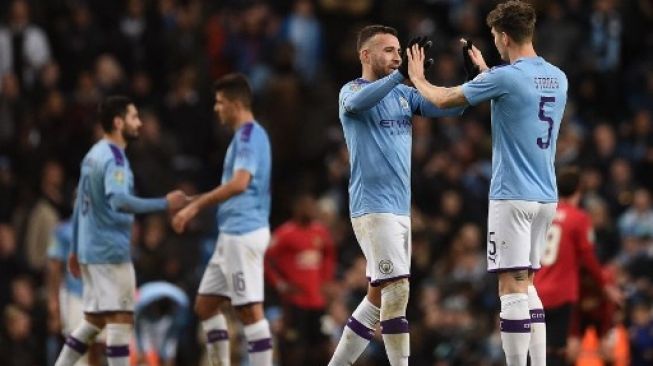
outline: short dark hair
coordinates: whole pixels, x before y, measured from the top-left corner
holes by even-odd
[[[125,96],[115,95],[117,96],[109,96],[100,104],[98,112],[100,122],[104,131],[108,133],[112,132],[114,128],[113,121],[115,117],[125,117],[127,112],[128,106],[134,102],[131,99]]]
[[[392,27],[381,25],[368,25],[363,28],[358,32],[357,39],[357,50],[360,51],[364,44],[371,38],[377,34],[391,34],[397,37],[398,33],[396,29]]]
[[[489,27],[493,27],[499,32],[504,32],[516,42],[520,44],[532,39],[536,20],[536,14],[532,5],[526,2],[515,0],[511,0],[498,5],[488,15],[486,21]]]
[[[213,87],[214,93],[222,92],[225,97],[230,100],[239,100],[246,108],[251,109],[252,101],[252,89],[245,75],[238,73],[234,73],[223,76],[214,83]]]
[[[580,172],[578,168],[574,167],[565,167],[560,169],[557,175],[557,181],[558,193],[560,197],[569,197],[571,196],[580,190]]]

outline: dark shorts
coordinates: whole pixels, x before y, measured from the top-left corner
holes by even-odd
[[[288,345],[317,345],[328,340],[328,335],[322,331],[322,318],[325,314],[324,310],[319,309],[315,310],[311,309],[305,309],[290,305],[284,306],[284,313],[283,317],[284,327],[283,341]]]
[[[566,348],[568,338],[570,330],[572,310],[573,306],[571,303],[567,303],[558,307],[545,309],[546,332],[547,344],[549,348],[559,349]]]

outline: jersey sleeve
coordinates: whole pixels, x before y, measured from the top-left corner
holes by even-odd
[[[576,237],[575,241],[578,246],[579,257],[582,264],[587,270],[593,278],[599,285],[603,286],[605,282],[601,266],[594,252],[594,231],[589,217],[584,215],[579,217],[575,235]]]
[[[356,81],[346,84],[341,90],[339,98],[341,108],[348,113],[355,113],[367,110],[379,103],[387,94],[404,80],[403,76],[397,70],[389,75],[376,81],[364,84]]]
[[[247,170],[252,176],[256,175],[259,162],[259,157],[262,152],[261,150],[264,144],[256,143],[260,139],[259,132],[261,131],[256,131],[253,125],[244,126],[244,129],[237,138],[235,149],[234,172],[238,170]]]
[[[108,196],[119,193],[129,194],[128,169],[124,164],[117,163],[113,158],[106,163],[106,166],[104,172],[104,176],[105,196]]]
[[[470,105],[476,105],[482,102],[502,96],[508,92],[509,80],[509,66],[500,66],[479,74],[472,80],[462,85],[462,90],[465,97]]]

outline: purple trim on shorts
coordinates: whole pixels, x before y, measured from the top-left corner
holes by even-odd
[[[530,312],[531,319],[531,323],[545,323],[545,313],[543,309],[531,309]]]
[[[229,335],[227,330],[221,329],[214,329],[207,332],[207,341],[210,343],[214,343],[220,341],[228,340],[229,339]]]
[[[400,279],[406,278],[410,278],[410,274],[405,274],[407,275],[402,275],[388,278],[378,279],[374,281],[370,281],[372,279],[369,277],[367,277],[370,284],[373,287],[377,287],[386,282],[393,281]]]
[[[409,324],[405,316],[401,316],[403,317],[399,317],[383,321],[381,323],[382,334],[400,334],[409,333]]]
[[[117,346],[107,346],[106,349],[106,356],[111,358],[128,357],[129,355],[129,346],[127,345],[119,345]]]
[[[488,269],[487,272],[492,273],[501,273],[510,271],[527,270],[531,270],[531,266],[527,266],[523,267],[512,267],[502,268],[492,269]]]
[[[352,316],[349,319],[346,325],[348,327],[355,333],[362,338],[369,340],[373,339],[374,334],[374,330],[369,328],[368,328]]]
[[[517,320],[506,319],[500,318],[500,331],[507,333],[530,333],[531,319]]]
[[[87,350],[89,346],[71,335],[69,335],[65,340],[65,344],[70,348],[83,355]]]
[[[263,352],[268,350],[272,348],[272,345],[271,338],[263,338],[265,339],[261,339],[254,341],[252,341],[248,342],[248,352],[250,353]]]

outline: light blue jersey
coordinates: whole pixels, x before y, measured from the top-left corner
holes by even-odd
[[[474,105],[487,100],[491,100],[492,142],[493,149],[492,164],[493,170],[489,198],[493,200],[517,200],[534,201],[546,203],[557,202],[558,198],[554,165],[557,138],[567,99],[568,82],[564,72],[539,57],[517,59],[513,64],[497,67],[482,73],[461,87],[469,104]]]
[[[130,252],[130,242],[134,213],[142,213],[163,210],[167,207],[166,199],[140,199],[133,196],[134,187],[133,176],[128,160],[123,149],[104,139],[96,143],[87,154],[82,163],[75,212],[73,216],[74,234],[74,250],[77,254],[79,262],[87,264],[114,263],[123,263],[131,261]]]
[[[73,237],[72,223],[70,221],[66,221],[59,224],[56,228],[48,248],[48,258],[58,261],[63,262],[65,269]],[[82,281],[72,276],[70,272],[66,270],[64,282],[64,287],[68,292],[78,296],[81,298],[82,294]]]
[[[436,107],[421,96],[416,89],[400,84],[404,79],[400,73],[396,71],[391,74],[374,82],[369,82],[363,79],[357,79],[342,86],[339,97],[339,114],[349,152],[351,174],[349,186],[350,208],[351,218],[370,213],[390,213],[398,215],[409,216],[411,199],[411,180],[412,118],[414,114],[432,117],[459,115],[463,109],[459,108],[443,110]]]
[[[246,170],[252,175],[251,181],[244,192],[230,198],[219,205],[217,214],[218,226],[221,232],[232,234],[243,234],[260,228],[269,226],[270,202],[271,152],[268,136],[264,128],[256,122],[250,122],[241,126],[235,133],[225,155],[221,184],[225,184],[233,178],[234,173],[238,170]]]

